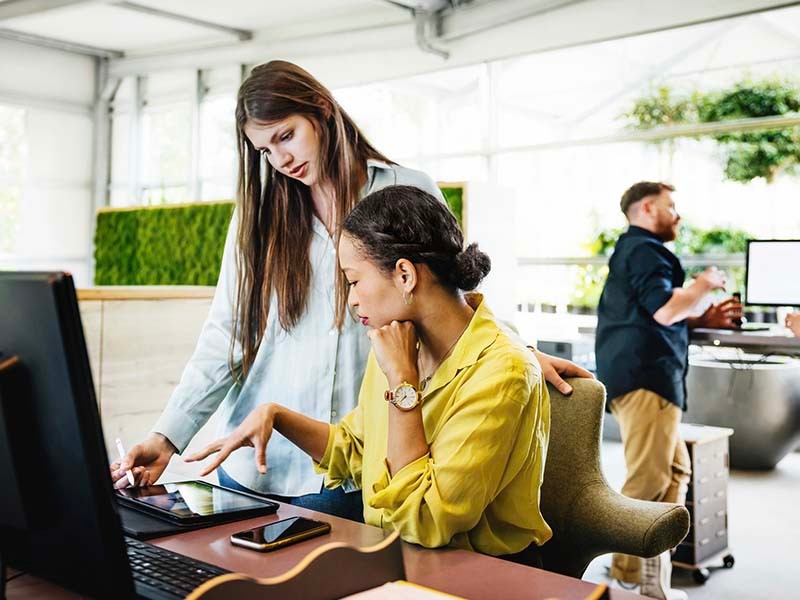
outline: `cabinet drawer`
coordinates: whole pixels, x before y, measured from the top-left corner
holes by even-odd
[[[714,502],[727,498],[727,480],[715,480],[705,485],[696,487],[692,485],[687,491],[687,495],[686,502],[699,507],[710,502]]]
[[[724,550],[728,547],[728,536],[727,529],[722,529],[698,540],[696,546],[696,561],[700,562]]]
[[[728,439],[721,439],[711,442],[691,445],[691,458],[693,474],[692,479],[693,483],[698,482],[706,478],[712,478],[723,469],[727,472],[729,466],[728,443]]]
[[[703,524],[712,520],[721,518],[727,516],[727,498],[716,498],[711,501],[700,504],[687,504],[687,508],[690,510],[692,527]]]

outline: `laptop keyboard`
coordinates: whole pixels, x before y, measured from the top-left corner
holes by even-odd
[[[134,581],[183,598],[202,583],[219,575],[229,573],[230,571],[131,538],[125,537],[126,548]]]

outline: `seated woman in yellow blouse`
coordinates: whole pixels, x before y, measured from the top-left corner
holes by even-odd
[[[275,429],[310,455],[331,489],[351,479],[362,490],[366,523],[400,531],[402,539],[429,547],[454,546],[498,556],[514,554],[544,544],[552,534],[541,514],[539,503],[550,424],[548,392],[533,354],[501,328],[480,295],[462,293],[474,289],[490,270],[490,259],[473,244],[464,249],[463,236],[453,216],[442,203],[424,191],[408,186],[392,186],[371,194],[358,203],[344,223],[339,246],[339,263],[349,284],[348,304],[367,329],[372,345],[356,408],[337,425],[317,421],[273,403],[256,408],[229,437],[218,441],[186,460],[198,460],[219,452],[204,473],[211,473],[235,448],[254,446],[258,470],[266,472],[266,444]]]

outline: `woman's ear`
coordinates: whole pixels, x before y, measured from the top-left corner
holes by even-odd
[[[417,285],[419,278],[419,274],[414,264],[407,259],[401,258],[396,263],[393,277],[397,288],[404,294],[413,292]]]

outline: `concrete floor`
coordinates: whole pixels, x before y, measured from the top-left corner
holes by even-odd
[[[713,569],[711,577],[703,586],[695,583],[688,571],[674,570],[673,585],[685,590],[691,600],[722,599],[763,600],[800,599],[800,453],[794,452],[783,459],[772,472],[732,471],[729,483],[729,529],[730,551],[736,561],[733,569]],[[602,463],[607,479],[616,490],[620,489],[626,475],[621,442],[604,441]],[[598,557],[591,563],[584,576],[587,581],[616,584],[605,575],[610,562],[610,555]]]

